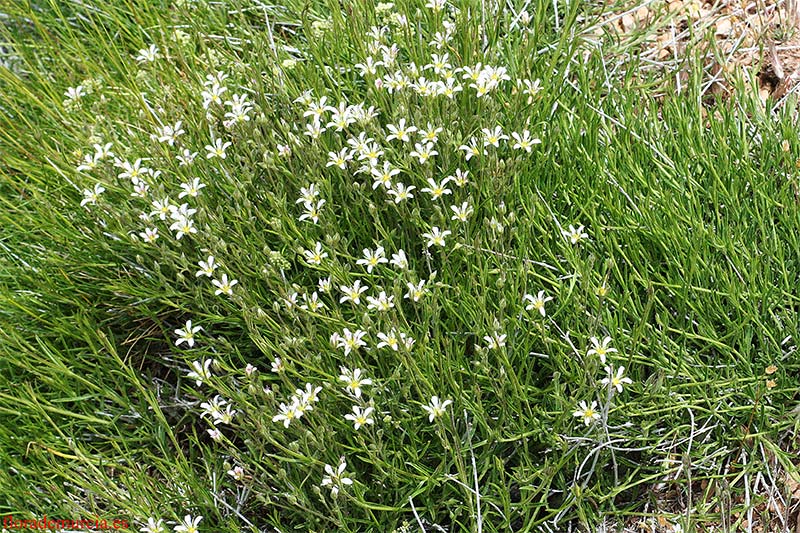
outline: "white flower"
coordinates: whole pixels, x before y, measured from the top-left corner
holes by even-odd
[[[215,441],[218,441],[222,439],[222,433],[216,428],[206,429],[211,439]]]
[[[200,331],[203,328],[200,326],[193,326],[191,320],[187,320],[184,328],[179,328],[175,330],[175,334],[179,336],[175,343],[177,347],[178,346],[186,341],[190,348],[194,346],[195,342],[194,334]]]
[[[348,301],[354,302],[352,303],[359,306],[360,302],[360,295],[368,290],[368,286],[361,286],[361,281],[357,279],[354,283],[352,287],[344,286],[345,285],[340,286],[340,289],[344,294],[339,301],[341,303]]]
[[[149,48],[139,50],[138,54],[135,58],[137,62],[144,63],[149,62],[153,62],[160,57],[159,48],[155,44],[151,44]]]
[[[391,265],[401,270],[406,270],[409,266],[407,257],[404,250],[400,249],[396,254],[392,254],[392,258],[390,262]]]
[[[218,288],[215,291],[215,295],[225,294],[229,296],[233,294],[232,287],[238,283],[238,280],[234,279],[229,281],[227,274],[223,273],[220,280],[214,279],[212,280],[212,284]]]
[[[323,479],[321,483],[321,487],[330,487],[332,497],[336,497],[340,489],[353,484],[353,482],[351,478],[344,476],[345,471],[347,467],[344,457],[342,457],[339,465],[335,471],[332,466],[327,464],[325,466],[325,473],[327,474]]]
[[[188,377],[196,380],[196,385],[199,386],[205,381],[209,380],[212,376],[210,368],[214,361],[213,359],[205,359],[202,363],[199,361],[192,361],[192,367],[194,370],[189,372],[187,376]]]
[[[602,385],[609,385],[613,388],[616,388],[618,393],[622,392],[624,384],[631,384],[632,380],[624,375],[625,368],[622,366],[618,367],[616,373],[614,371],[612,366],[605,366],[604,368],[609,376],[601,380]]]
[[[443,131],[443,127],[435,127],[429,123],[427,125],[427,129],[425,130],[420,129],[418,133],[422,141],[426,143],[436,143],[438,140],[438,134]]]
[[[352,332],[347,328],[345,328],[342,335],[337,340],[339,347],[344,349],[344,355],[349,355],[351,351],[355,351],[362,347],[366,346],[367,344],[363,339],[366,335],[365,331],[358,329]]]
[[[239,482],[243,481],[245,477],[244,469],[240,466],[236,465],[232,470],[227,471],[227,474],[231,476],[235,480]]]
[[[175,211],[176,207],[171,204],[171,200],[167,197],[160,200],[154,200],[151,205],[154,207],[154,211],[150,211],[150,216],[158,216],[161,221],[166,220],[167,215],[169,215]]]
[[[378,298],[367,296],[368,309],[374,309],[380,312],[384,312],[395,306],[394,301],[394,296],[387,296],[386,291],[380,291]]]
[[[423,405],[422,407],[429,415],[429,422],[433,422],[437,418],[443,416],[447,407],[452,404],[452,400],[446,400],[443,402],[441,402],[438,396],[433,396],[430,401],[428,405]]]
[[[325,293],[329,292],[332,287],[332,280],[330,276],[326,278],[320,278],[318,281],[318,287],[320,292]]]
[[[388,191],[388,194],[395,197],[393,201],[397,204],[403,201],[414,197],[411,191],[417,188],[412,185],[407,187],[402,183],[397,182],[393,188]]]
[[[385,256],[385,252],[383,246],[378,246],[374,251],[366,248],[363,251],[364,258],[356,260],[357,265],[365,265],[368,273],[371,273],[374,268],[380,264],[387,263],[388,261]]]
[[[199,193],[200,189],[204,188],[205,184],[201,183],[200,178],[194,178],[192,182],[182,183],[180,187],[184,190],[177,196],[180,198],[187,196],[193,197],[197,197]]]
[[[222,139],[216,138],[213,145],[206,145],[205,148],[207,151],[206,158],[211,159],[217,157],[222,159],[226,159],[226,149],[233,144],[229,141],[223,143]]]
[[[446,187],[449,178],[445,178],[440,184],[437,184],[433,178],[428,178],[427,182],[429,186],[420,190],[423,192],[426,192],[430,194],[433,200],[439,199],[443,195],[448,195],[452,193],[452,190]]]
[[[170,226],[170,230],[176,231],[176,239],[180,240],[184,235],[193,234],[197,233],[197,229],[194,225],[194,221],[186,217],[180,217]]]
[[[166,125],[159,129],[158,136],[158,142],[166,142],[169,146],[173,146],[178,136],[186,132],[182,128],[182,121],[178,121],[173,125]]]
[[[372,380],[366,377],[362,377],[363,371],[358,368],[353,369],[352,371],[343,366],[340,369],[340,373],[339,380],[345,382],[346,384],[345,390],[356,398],[360,398],[362,393],[361,388],[367,385],[372,385]]]
[[[68,100],[73,101],[79,100],[81,98],[85,95],[84,89],[82,85],[79,85],[75,87],[69,87],[64,94]]]
[[[525,308],[527,310],[537,310],[542,316],[546,316],[545,303],[552,300],[554,298],[549,296],[547,297],[544,296],[544,291],[539,291],[536,297],[535,297],[530,294],[525,294],[523,297],[523,301],[529,301]]]
[[[201,260],[198,264],[200,268],[200,270],[196,272],[196,277],[199,277],[203,275],[208,277],[212,277],[214,273],[218,266],[215,262],[215,259],[213,255],[209,255],[206,261]]]
[[[505,346],[506,342],[507,334],[501,334],[498,332],[493,332],[492,335],[488,335],[484,336],[484,339],[487,343],[487,349],[498,349]]]
[[[319,195],[320,194],[315,183],[311,183],[308,187],[301,187],[300,194],[302,195],[296,200],[295,204],[304,203],[309,203],[314,202]]]
[[[374,420],[370,416],[375,409],[372,407],[367,407],[363,410],[360,406],[354,405],[352,408],[353,413],[345,415],[345,419],[349,420],[354,422],[354,429],[357,430],[364,425],[370,425],[374,424]]]
[[[526,128],[521,135],[516,132],[512,132],[511,136],[514,138],[515,142],[512,149],[522,149],[529,153],[532,151],[532,146],[543,142],[537,138],[530,139],[530,133]]]
[[[454,214],[450,219],[453,220],[462,222],[466,222],[469,216],[473,213],[473,209],[467,202],[463,202],[461,206],[454,205],[450,206],[450,207]]]
[[[481,130],[484,136],[484,146],[490,146],[499,147],[500,140],[508,140],[509,137],[502,132],[502,127],[498,125],[492,130],[485,128]]]
[[[335,166],[345,171],[348,162],[352,160],[353,156],[351,151],[347,148],[343,148],[339,153],[333,152],[328,152],[329,161],[327,162],[326,167]]]
[[[150,517],[146,526],[142,527],[139,531],[143,533],[165,533],[163,522],[163,519],[159,519],[157,520],[151,517]]]
[[[468,145],[466,144],[460,146],[459,149],[465,151],[465,158],[468,162],[472,157],[482,155],[480,154],[486,155],[487,151],[478,147],[476,138],[471,137]]]
[[[468,182],[468,177],[469,171],[462,171],[461,169],[457,169],[454,175],[449,177],[451,181],[459,187],[464,187]]]
[[[397,125],[387,124],[387,129],[392,133],[386,137],[387,142],[396,139],[404,142],[408,142],[410,139],[408,135],[418,130],[415,126],[410,126],[406,127],[406,119],[400,119]]]
[[[194,160],[198,154],[197,152],[192,152],[188,149],[184,149],[181,155],[177,156],[176,158],[179,162],[179,166],[188,166],[193,164]]]
[[[405,299],[410,299],[415,302],[418,302],[424,294],[428,292],[425,286],[426,280],[423,279],[416,285],[410,282],[407,283],[408,292],[404,296]]]
[[[606,360],[606,355],[609,353],[617,352],[617,349],[608,346],[612,341],[611,337],[607,336],[600,342],[597,337],[591,337],[590,342],[592,343],[593,347],[587,351],[587,356],[597,355],[601,358],[601,363],[605,364]]]
[[[397,351],[399,347],[399,340],[397,331],[394,328],[387,333],[380,332],[376,334],[380,341],[377,345],[377,348],[388,347],[395,351]]]
[[[186,515],[183,520],[182,524],[174,526],[174,531],[178,533],[198,533],[198,526],[200,522],[203,518],[202,516],[194,517],[194,518],[190,515]]]
[[[272,418],[273,422],[282,422],[287,429],[292,421],[302,416],[302,411],[300,410],[297,402],[293,402],[289,404],[281,403],[279,407],[279,413]]]
[[[103,186],[98,183],[95,184],[93,189],[87,189],[83,191],[84,197],[80,204],[82,207],[88,204],[96,205],[97,200],[98,200],[100,195],[106,190]]]
[[[359,63],[353,65],[361,71],[360,73],[361,77],[365,77],[368,75],[377,75],[377,67],[383,65],[383,61],[375,61],[373,57],[368,56],[363,64]]]
[[[423,238],[428,240],[427,245],[428,249],[429,248],[434,245],[441,246],[441,247],[445,246],[445,238],[451,234],[452,232],[448,230],[441,231],[437,226],[432,227],[430,232],[426,232],[421,235]]]
[[[382,170],[377,167],[371,168],[370,172],[374,178],[373,189],[377,189],[378,186],[383,185],[386,189],[390,189],[392,185],[392,178],[396,175],[400,174],[400,170],[394,167],[388,162],[384,162]]]
[[[600,415],[597,411],[597,401],[591,401],[591,406],[587,406],[586,401],[581,401],[577,410],[573,414],[574,417],[583,418],[584,422],[587,426],[595,420],[599,419]]]
[[[303,299],[305,303],[301,305],[301,309],[307,310],[312,312],[316,312],[322,309],[326,309],[326,305],[320,300],[317,292],[315,291],[310,298],[307,294],[303,294]]]
[[[439,152],[434,149],[435,143],[429,142],[424,145],[420,143],[415,143],[415,150],[409,153],[411,157],[417,157],[420,164],[425,164],[429,159],[435,155],[438,155]]]
[[[314,265],[320,265],[322,262],[322,260],[328,257],[328,253],[323,251],[321,243],[318,240],[315,244],[314,250],[306,250],[303,252],[306,260],[309,264]]]
[[[304,207],[305,211],[298,219],[299,221],[310,220],[315,224],[318,223],[321,209],[325,205],[326,201],[324,199],[320,199],[315,204],[311,202],[305,202]]]
[[[584,232],[584,226],[580,225],[577,229],[573,225],[569,225],[569,230],[562,230],[562,235],[571,242],[572,245],[576,244],[583,239],[588,239],[588,234]]]
[[[203,108],[207,110],[212,104],[219,106],[222,106],[222,96],[227,90],[227,88],[221,85],[218,81],[214,81],[210,86],[206,84],[207,90],[201,91],[201,96],[203,99]]]

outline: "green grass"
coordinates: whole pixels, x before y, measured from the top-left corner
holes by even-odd
[[[711,524],[746,529],[753,519],[785,526],[782,506],[764,502],[787,500],[787,476],[796,476],[798,285],[800,237],[795,159],[800,156],[792,101],[773,113],[741,82],[730,101],[708,102],[699,61],[687,60],[689,80],[681,94],[664,89],[663,80],[630,57],[623,63],[613,39],[583,38],[601,13],[586,3],[530,2],[530,24],[521,31],[512,8],[473,0],[439,14],[412,0],[383,12],[372,2],[282,2],[279,7],[246,2],[0,2],[5,67],[0,71],[0,376],[0,516],[125,519],[135,531],[160,517],[170,531],[187,514],[203,516],[200,532],[277,531],[563,531],[660,518],[702,532]],[[466,83],[454,98],[422,96],[409,89],[390,94],[353,67],[367,58],[370,26],[387,24],[402,69],[430,62],[430,44],[446,19],[457,25],[446,51],[453,66],[505,66],[511,79],[482,99]],[[352,161],[345,171],[326,163],[362,130],[377,141],[415,196],[398,204]],[[310,141],[298,96],[308,89],[336,108],[340,101],[376,106],[378,117]],[[242,93],[253,106],[248,121],[225,128],[222,116],[231,106],[203,108],[203,80],[221,70],[229,75],[223,100]],[[436,156],[423,165],[409,155],[415,142],[386,141],[386,126],[402,119],[418,127],[441,126]],[[94,170],[76,171],[85,156],[107,141],[118,158],[162,172],[147,176],[148,200],[131,196],[133,185],[107,157]],[[460,145],[496,126],[542,139],[529,154],[505,142],[466,162]],[[193,207],[196,232],[177,239],[168,221],[138,217],[164,196]],[[286,426],[272,417],[305,384],[322,387],[315,407]],[[609,362],[632,380],[620,394],[600,383],[606,372],[589,339],[611,337]],[[213,426],[200,405],[218,395],[237,411],[216,443],[206,431]],[[376,246],[408,254],[408,270],[381,263],[369,273],[357,260]],[[210,278],[194,274],[210,254],[235,284],[231,296],[216,295]],[[300,189],[314,183],[325,201],[318,224],[301,220]],[[355,399],[339,379],[340,367],[361,368],[373,382]],[[436,200],[422,188],[467,169],[469,183]],[[346,354],[330,341],[345,328],[366,330],[367,346]],[[343,456],[352,482],[335,495],[323,483],[326,465],[336,468]],[[377,348],[377,333],[394,329],[416,339],[411,349]],[[354,405],[374,407],[374,423],[357,429],[344,417]],[[369,287],[358,306],[340,300],[340,287],[358,280]],[[188,376],[193,361],[214,359],[213,376],[199,386]],[[150,136],[180,119],[185,133],[171,146]],[[396,305],[385,313],[367,309],[365,298],[384,290]],[[580,402],[597,401],[600,417],[589,425],[573,415]],[[206,186],[196,198],[177,199],[181,184],[198,176]],[[551,296],[544,316],[525,308],[524,294]],[[204,147],[217,138],[232,142],[224,158],[207,159]],[[175,343],[187,320],[202,327],[193,346]],[[432,423],[424,409],[433,396],[453,401]],[[321,265],[308,265],[303,254],[319,241],[328,256]],[[452,231],[442,247],[425,245],[432,226]],[[451,206],[467,202],[473,211],[465,223],[451,220]],[[573,245],[561,231],[582,224],[589,237]],[[153,43],[161,50],[157,61],[137,63],[135,56]],[[402,296],[421,279],[429,291],[416,303]],[[326,307],[315,312],[298,307],[316,290]],[[529,98],[516,82],[541,79],[541,91]],[[97,182],[106,189],[95,204],[79,205]],[[87,94],[77,102],[66,102],[64,92],[81,84]],[[484,336],[506,334],[504,347],[488,349]],[[183,148],[199,153],[191,166],[178,164]],[[160,230],[154,244],[138,237],[149,226]],[[318,280],[330,277],[333,288],[319,293]],[[237,465],[245,469],[242,481],[226,473]],[[271,372],[276,356],[285,368]]]

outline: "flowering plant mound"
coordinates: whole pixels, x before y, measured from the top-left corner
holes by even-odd
[[[639,502],[693,471],[684,458],[703,452],[698,468],[706,474],[726,462],[717,406],[752,399],[763,410],[727,411],[725,421],[752,429],[770,419],[776,381],[740,374],[736,348],[695,320],[700,305],[711,321],[734,316],[715,301],[689,298],[679,280],[702,268],[735,291],[738,283],[678,221],[699,218],[693,199],[674,193],[691,186],[669,128],[680,125],[681,108],[659,107],[621,80],[611,84],[604,54],[583,37],[571,39],[562,30],[569,25],[578,36],[587,16],[572,2],[565,12],[549,13],[550,2],[537,2],[536,10],[432,0],[392,4],[363,2],[332,10],[329,17],[259,6],[265,22],[254,22],[250,8],[225,12],[238,24],[217,21],[217,7],[187,0],[170,13],[174,24],[114,61],[118,86],[98,75],[64,88],[59,119],[72,131],[73,153],[48,162],[71,189],[63,216],[88,256],[104,257],[74,275],[98,289],[96,325],[87,334],[109,354],[114,375],[124,374],[130,413],[152,440],[144,457],[175,456],[175,463],[154,459],[140,490],[131,487],[134,450],[103,480],[102,505],[134,514],[141,531],[226,531],[303,528],[314,531],[502,530],[563,529],[574,520],[593,525],[606,513],[644,511]],[[758,364],[786,356],[784,344],[769,347]],[[712,292],[705,277],[690,287]],[[633,93],[643,98],[641,109],[629,105]],[[221,40],[212,28],[236,33]]]

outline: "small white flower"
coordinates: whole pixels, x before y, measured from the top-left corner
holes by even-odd
[[[405,299],[410,299],[415,302],[418,302],[422,297],[422,296],[428,292],[427,288],[425,286],[426,280],[423,279],[416,285],[410,282],[407,283],[408,292],[404,296]]]
[[[356,260],[357,265],[365,265],[368,273],[371,273],[375,267],[381,264],[387,263],[388,261],[385,256],[385,252],[383,246],[378,246],[374,251],[366,248],[363,251],[364,258]]]
[[[429,142],[424,145],[420,143],[415,143],[415,147],[414,151],[410,152],[409,156],[418,158],[420,164],[424,164],[432,157],[440,153],[434,149],[435,143]]]
[[[344,328],[342,336],[337,337],[338,347],[345,349],[344,350],[344,356],[348,355],[353,351],[357,351],[358,349],[367,345],[366,341],[363,340],[366,335],[365,331],[358,329],[351,332],[348,328]]]
[[[206,145],[205,148],[207,151],[206,158],[208,159],[217,158],[226,159],[226,149],[233,144],[229,141],[223,143],[222,139],[218,138],[214,140],[214,145]]]
[[[608,385],[612,388],[616,388],[618,393],[622,392],[624,384],[631,384],[632,380],[629,378],[624,376],[625,368],[622,366],[618,367],[615,374],[613,366],[605,366],[604,368],[609,376],[601,380],[602,385]]]
[[[361,294],[368,290],[368,286],[361,286],[361,281],[357,279],[354,283],[352,287],[344,286],[345,285],[340,286],[340,290],[345,294],[340,298],[339,302],[342,303],[349,301],[353,302],[354,305],[359,305],[361,301],[360,298]]]
[[[210,368],[214,361],[213,359],[205,359],[202,363],[199,361],[193,361],[192,364],[193,371],[190,371],[187,376],[188,377],[196,380],[196,385],[199,386],[205,381],[209,380],[212,376]]]
[[[378,298],[367,296],[367,300],[368,304],[367,308],[371,310],[373,309],[381,312],[385,312],[394,307],[395,307],[394,301],[394,296],[387,296],[386,291],[380,291]]]
[[[433,422],[435,419],[440,417],[444,415],[448,406],[452,404],[452,400],[446,400],[443,402],[441,402],[438,396],[433,396],[430,401],[428,405],[423,405],[422,408],[428,413],[429,417],[429,422]]]
[[[487,349],[498,349],[504,347],[506,344],[507,334],[501,334],[498,332],[493,332],[492,335],[488,335],[484,336],[484,339],[487,343]]]
[[[283,371],[285,367],[281,359],[282,358],[276,357],[271,363],[271,372],[275,373],[279,373]]]
[[[302,416],[302,411],[300,410],[297,402],[293,402],[289,404],[281,403],[279,407],[279,413],[272,418],[273,422],[282,422],[285,428],[288,428],[292,421]]]
[[[347,163],[353,159],[353,155],[351,151],[346,148],[342,148],[341,152],[328,152],[329,161],[327,162],[326,167],[335,166],[343,170],[347,169]]]
[[[387,129],[392,133],[385,138],[389,141],[396,139],[407,143],[410,139],[409,135],[417,131],[416,126],[410,126],[406,127],[406,119],[400,119],[397,125],[387,124]]]
[[[408,269],[409,263],[404,250],[400,249],[396,254],[392,254],[392,258],[390,262],[391,265],[401,270],[405,270]]]
[[[592,343],[593,347],[587,351],[587,356],[597,355],[601,359],[601,363],[605,364],[606,360],[606,355],[609,353],[617,352],[617,349],[609,346],[612,340],[610,336],[606,336],[601,342],[597,337],[591,337],[590,342]]]
[[[353,413],[345,415],[345,419],[353,421],[355,430],[359,430],[364,425],[374,425],[374,419],[370,417],[375,408],[371,407],[367,407],[363,409],[359,406],[355,405],[352,408]]]
[[[186,217],[181,216],[177,218],[175,222],[170,226],[170,230],[176,231],[176,239],[180,240],[184,235],[193,234],[197,233],[197,229],[194,225],[194,221]]]
[[[394,202],[398,204],[415,196],[410,192],[417,188],[412,185],[407,187],[402,183],[397,182],[393,188],[388,191],[389,196],[394,196]]]
[[[372,385],[372,380],[363,376],[363,371],[358,368],[353,369],[352,371],[343,366],[340,369],[340,373],[339,380],[346,383],[345,390],[356,398],[360,398],[362,393],[361,387],[368,385]]]
[[[328,252],[323,251],[321,242],[317,241],[313,250],[306,250],[303,252],[306,260],[309,264],[314,265],[320,265],[324,259],[328,257]]]
[[[433,200],[438,199],[444,195],[448,195],[452,193],[452,190],[446,187],[449,180],[446,177],[441,183],[437,184],[433,178],[428,178],[427,182],[429,186],[420,190],[423,192],[426,192],[430,194]]]
[[[225,294],[229,296],[233,294],[232,287],[238,283],[238,280],[234,279],[229,281],[227,274],[223,273],[220,280],[214,279],[212,280],[212,284],[218,288],[215,291],[215,295]]]
[[[243,467],[237,465],[231,470],[227,471],[227,474],[231,476],[235,481],[241,482],[245,479],[245,475]]]
[[[544,291],[539,291],[536,297],[535,297],[530,294],[525,294],[523,297],[523,301],[529,301],[525,308],[527,310],[537,310],[542,316],[546,316],[545,305],[546,302],[553,300],[553,297],[547,296],[546,298],[544,295]]]
[[[204,188],[206,185],[201,182],[199,178],[195,178],[190,182],[180,184],[183,191],[177,196],[180,198],[187,196],[193,197],[197,197],[199,193],[200,189]]]
[[[179,336],[175,343],[177,347],[178,346],[186,341],[190,348],[194,346],[195,342],[194,334],[202,330],[202,326],[193,326],[191,320],[187,320],[184,328],[179,328],[175,330],[175,334]]]
[[[142,63],[153,62],[160,57],[159,48],[155,44],[151,44],[148,48],[139,50],[138,54],[135,59],[138,62]]]
[[[196,277],[205,276],[212,277],[214,273],[218,266],[213,255],[209,255],[206,261],[201,260],[198,264],[201,269],[195,273]]]
[[[434,245],[444,247],[445,245],[445,238],[451,234],[452,232],[448,230],[441,231],[437,226],[432,227],[430,232],[426,232],[421,235],[423,238],[428,240],[427,245],[428,249],[429,248]]]
[[[321,487],[329,487],[331,491],[331,496],[335,498],[340,490],[353,484],[352,479],[344,475],[347,466],[344,457],[342,457],[339,465],[335,471],[331,465],[325,464],[325,473],[327,474],[323,479],[321,483]]]
[[[93,189],[87,189],[83,191],[84,199],[80,202],[81,208],[87,204],[95,205],[100,196],[106,189],[98,183],[95,184]]]
[[[573,225],[569,225],[569,230],[562,230],[562,234],[572,245],[576,244],[583,239],[588,239],[588,234],[584,230],[584,226],[580,225],[577,229]]]
[[[398,350],[400,341],[396,330],[392,329],[387,333],[380,332],[376,334],[380,342],[377,344],[377,348],[388,347],[395,351]]]
[[[150,517],[147,524],[138,531],[145,533],[165,533],[165,531],[162,518],[157,520],[151,517]]]
[[[461,206],[453,205],[449,207],[455,214],[451,216],[451,220],[462,222],[467,222],[469,216],[473,213],[473,209],[467,202],[463,202]]]
[[[597,402],[592,400],[591,406],[587,406],[587,401],[581,401],[577,410],[573,414],[574,417],[582,418],[584,422],[587,426],[594,421],[600,418],[600,414],[597,410]]]
[[[543,141],[537,138],[530,138],[530,133],[526,128],[521,135],[515,131],[511,135],[515,142],[512,149],[520,149],[524,150],[528,153],[531,153],[533,145],[539,144]]]

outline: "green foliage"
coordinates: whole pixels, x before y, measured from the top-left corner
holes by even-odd
[[[203,517],[199,531],[410,531],[421,527],[454,531],[563,530],[570,521],[592,530],[604,519],[689,511],[691,525],[724,520],[720,499],[736,502],[758,473],[779,487],[792,464],[796,420],[798,300],[797,138],[794,115],[770,114],[741,87],[735,101],[702,105],[698,72],[681,94],[658,100],[650,92],[657,80],[636,72],[636,58],[610,65],[615,46],[587,38],[598,14],[582,3],[531,2],[529,20],[510,7],[475,1],[436,12],[421,1],[284,3],[118,2],[3,5],[0,123],[0,403],[0,515],[125,517],[138,528],[159,517],[171,528],[187,515]],[[461,92],[431,97],[409,87],[389,93],[384,75],[397,71],[443,81],[431,53],[448,54],[453,67],[504,67],[510,76],[479,98],[461,72],[452,75]],[[324,95],[331,106],[362,104],[377,115],[308,137],[306,111]],[[400,171],[389,190],[371,177],[366,148],[342,169],[331,160],[362,132],[379,143],[384,160]],[[381,43],[398,45],[397,66],[362,75],[357,65],[382,58],[368,33],[385,25]],[[402,121],[423,130],[442,128],[427,162],[410,152],[428,149],[415,132],[409,142],[385,137]],[[182,227],[152,204],[166,197],[193,210],[193,232],[178,236]],[[381,246],[388,261],[403,249],[409,265],[359,261]],[[369,288],[359,303],[339,300],[357,280]],[[358,368],[369,380],[356,392],[340,376]],[[228,90],[204,109],[210,76]],[[366,346],[350,349],[336,339],[363,330]],[[244,95],[240,121],[229,124],[233,95]],[[384,312],[366,306],[383,291],[394,305]],[[451,39],[438,50],[430,42],[454,23]],[[400,202],[396,182],[414,186],[413,197]],[[305,217],[304,195],[319,212],[318,222]],[[222,156],[207,157],[216,140],[229,143]],[[517,149],[524,130],[542,142]],[[621,366],[631,383],[607,384]],[[496,126],[520,138],[490,139]],[[196,177],[205,187],[179,200]],[[92,158],[107,142],[115,156]],[[464,159],[473,138],[479,155]],[[327,256],[311,262],[317,243]],[[209,255],[218,266],[203,276]],[[159,53],[136,60],[153,44]],[[180,120],[181,135],[165,131]],[[326,110],[322,127],[337,113]]]

